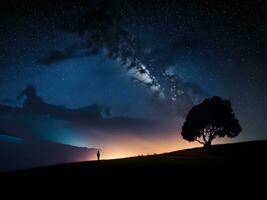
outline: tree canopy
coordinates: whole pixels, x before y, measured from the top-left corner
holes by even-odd
[[[195,106],[190,110],[182,127],[182,132],[181,132],[183,139],[184,139],[190,142],[196,141],[204,145],[205,148],[211,146],[212,141],[217,137],[236,137],[240,133],[242,129],[240,125],[238,120],[236,119],[229,100],[224,100],[219,97],[215,96],[209,99],[206,99],[201,103]]]

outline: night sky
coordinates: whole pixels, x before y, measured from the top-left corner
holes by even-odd
[[[117,0],[111,1],[98,1],[80,0],[69,2],[58,0],[38,2],[22,0],[1,2],[0,13],[0,104],[8,106],[23,107],[23,101],[16,98],[29,84],[33,85],[44,102],[50,105],[63,106],[67,109],[81,109],[95,105],[101,107],[102,122],[96,127],[86,123],[63,119],[53,116],[45,116],[39,113],[25,116],[22,123],[25,131],[11,131],[7,128],[0,127],[4,133],[25,140],[42,140],[81,147],[100,148],[105,158],[109,158],[165,152],[194,146],[198,144],[183,141],[180,135],[181,126],[187,113],[191,107],[206,98],[216,95],[229,100],[243,129],[239,136],[231,140],[225,139],[219,141],[228,142],[267,139],[267,96],[266,92],[267,84],[267,4],[264,0],[240,1],[187,0],[183,1],[166,0],[144,1]],[[7,115],[2,113],[1,120],[6,119]],[[113,125],[106,125],[110,119]]]

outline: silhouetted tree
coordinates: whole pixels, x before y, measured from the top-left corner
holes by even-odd
[[[238,135],[242,130],[239,124],[239,122],[235,117],[235,115],[232,110],[230,101],[221,99],[220,97],[215,96],[210,99],[206,99],[201,103],[193,107],[189,112],[183,125],[182,130],[182,137],[190,142],[196,141],[204,145],[205,148],[211,146],[212,141],[217,137],[223,137],[227,136],[230,137],[234,137]]]

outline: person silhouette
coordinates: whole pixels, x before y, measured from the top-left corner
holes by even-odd
[[[98,149],[97,154],[97,159],[99,162],[100,158],[100,151]]]

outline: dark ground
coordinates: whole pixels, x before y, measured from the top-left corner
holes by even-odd
[[[207,150],[200,148],[191,149],[157,155],[112,160],[94,161],[60,165],[6,173],[0,174],[1,191],[2,196],[8,194],[4,199],[9,199],[12,195],[24,196],[25,194],[35,196],[37,200],[41,197],[49,197],[53,200],[56,195],[62,197],[75,197],[72,199],[97,199],[101,197],[107,197],[104,199],[113,199],[113,197],[125,199],[132,198],[139,199],[143,198],[150,199],[161,196],[161,199],[224,199],[241,198],[266,199],[267,193],[267,141],[257,141],[253,142],[248,142],[213,146]]]

